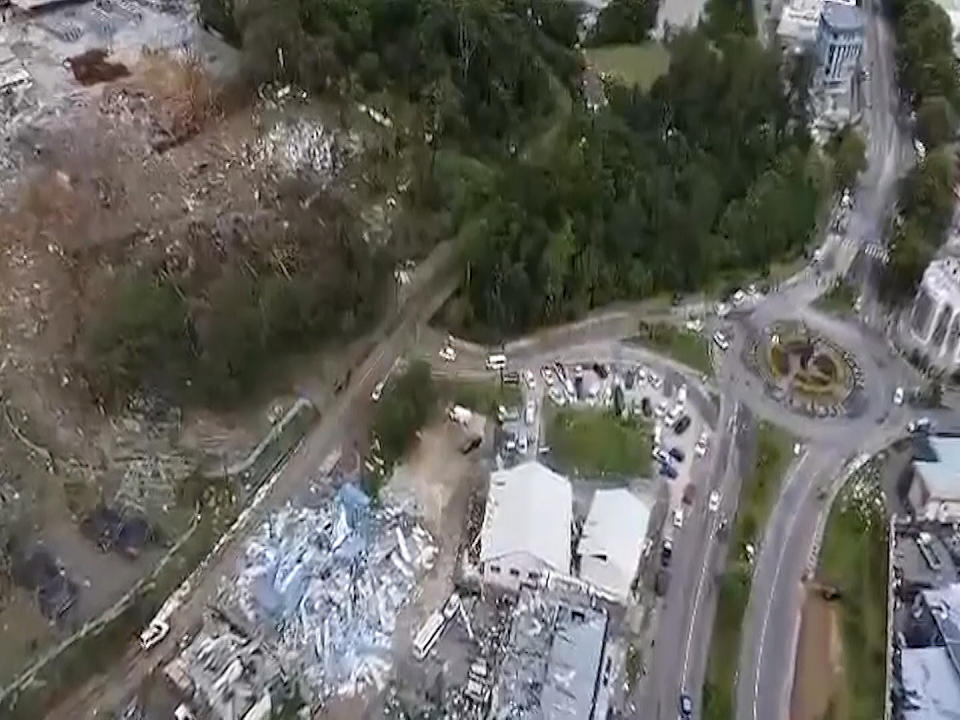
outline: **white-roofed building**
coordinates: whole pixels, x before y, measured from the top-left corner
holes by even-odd
[[[621,603],[626,603],[636,573],[646,536],[650,514],[649,506],[626,488],[596,490],[594,494],[577,549],[577,553],[580,558],[580,578],[594,586],[598,591],[609,599]]]
[[[549,572],[569,575],[571,556],[572,490],[567,479],[536,462],[529,462],[492,473],[481,534],[480,560],[485,584],[516,592],[522,583],[536,584]]]

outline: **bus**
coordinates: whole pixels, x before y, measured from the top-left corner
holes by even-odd
[[[439,638],[445,626],[446,620],[443,614],[438,611],[433,611],[414,638],[412,652],[415,659],[419,661],[424,660]]]

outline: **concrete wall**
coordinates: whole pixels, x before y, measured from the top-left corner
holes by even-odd
[[[526,553],[514,553],[483,563],[483,579],[485,585],[500,590],[512,592],[518,592],[521,584],[535,585],[553,570],[540,560]]]

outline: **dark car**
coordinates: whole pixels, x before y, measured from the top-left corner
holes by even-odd
[[[670,573],[666,569],[662,569],[657,572],[655,580],[655,586],[654,588],[657,595],[661,597],[666,595],[669,587],[670,577]]]
[[[606,367],[599,363],[594,363],[592,368],[597,375],[601,380],[607,378],[608,374]]]
[[[670,564],[672,556],[672,541],[669,539],[664,539],[661,552],[661,566],[664,568],[668,568]]]
[[[675,424],[674,429],[677,434],[682,434],[689,428],[691,424],[691,418],[687,415],[682,415],[679,419]]]
[[[685,454],[683,450],[678,447],[671,447],[668,454],[678,462],[683,462],[685,458]]]
[[[692,718],[693,706],[691,697],[686,693],[681,693],[679,701],[679,706],[681,714],[683,718]]]
[[[482,437],[478,436],[475,436],[466,441],[461,447],[460,452],[465,455],[468,454],[474,450],[479,447],[482,442]]]
[[[649,417],[652,415],[652,406],[649,397],[643,396],[641,403],[641,408],[644,416]]]
[[[519,372],[515,371],[512,371],[503,373],[503,382],[506,384],[519,385],[520,381],[520,376]]]
[[[624,376],[624,384],[627,390],[633,389],[636,381],[636,373],[632,370],[628,370]]]
[[[678,475],[677,470],[673,466],[668,463],[662,463],[660,469],[660,474],[670,479],[676,479]]]

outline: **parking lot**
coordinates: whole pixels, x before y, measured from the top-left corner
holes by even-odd
[[[543,362],[533,367],[516,368],[509,365],[490,372],[505,382],[519,384],[523,399],[518,407],[501,407],[497,449],[501,461],[507,466],[550,454],[550,438],[547,432],[545,406],[552,405],[559,408],[605,409],[614,412],[617,408],[649,425],[653,438],[651,476],[664,480],[669,491],[669,508],[665,536],[670,536],[678,530],[673,524],[676,509],[685,515],[687,506],[696,498],[700,477],[701,458],[709,452],[710,431],[697,405],[688,398],[686,386],[676,374],[648,364],[626,362],[600,363],[586,360],[580,363]],[[637,442],[644,441],[644,436],[638,433]]]

